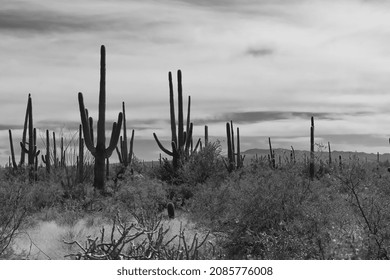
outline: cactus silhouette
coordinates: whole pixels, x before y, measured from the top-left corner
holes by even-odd
[[[170,105],[171,138],[171,143],[172,149],[171,151],[165,148],[161,143],[155,133],[152,133],[160,149],[168,155],[172,157],[173,167],[177,168],[181,165],[183,161],[189,157],[189,154],[192,137],[193,125],[190,121],[190,114],[191,96],[188,97],[187,126],[186,131],[184,131],[183,99],[182,86],[182,77],[181,70],[178,70],[177,74],[178,86],[178,128],[176,131],[176,123],[174,101],[173,90],[172,75],[169,71],[168,77],[169,83]]]
[[[314,118],[312,115],[311,120],[310,137],[310,167],[309,165],[310,178],[313,179],[314,177],[315,170],[314,163]]]
[[[118,121],[113,123],[109,145],[106,149],[105,125],[106,101],[106,68],[105,70],[106,62],[106,55],[105,48],[102,44],[101,48],[100,71],[99,108],[98,114],[96,146],[94,146],[92,126],[92,118],[88,118],[88,115],[84,105],[83,95],[79,91],[78,97],[80,114],[83,130],[85,145],[95,159],[94,172],[94,187],[104,193],[105,181],[105,159],[108,159],[112,154],[118,142],[122,123],[122,111],[118,115]]]
[[[33,173],[35,172],[37,168],[38,156],[40,152],[37,148],[36,143],[36,130],[33,126],[33,122],[32,101],[31,94],[29,94],[28,99],[28,103],[26,113],[25,124],[25,128],[28,121],[28,143],[25,142],[25,135],[24,136],[23,134],[22,142],[20,142],[20,144],[22,151],[28,155],[29,176],[30,182],[36,179],[36,174]],[[21,162],[24,156],[24,155],[22,152],[22,157]],[[26,144],[28,144],[28,148],[25,147]],[[25,133],[27,129],[23,132]]]
[[[231,121],[226,123],[227,144],[228,156],[228,163],[224,162],[228,172],[232,172],[234,170],[242,167],[245,156],[242,156],[240,152],[240,139],[239,128],[237,128],[237,153],[235,150],[234,138],[234,134],[233,121]]]
[[[49,130],[46,130],[46,153],[45,157],[44,155],[40,156],[42,157],[42,161],[45,163],[46,167],[47,174],[48,173],[50,173],[50,167],[51,169],[50,160],[50,143],[49,134]]]
[[[129,144],[129,148],[127,145],[128,141],[127,136],[126,119],[125,108],[125,102],[122,102],[123,125],[123,136],[120,137],[120,142],[119,140],[120,147],[120,151],[117,146],[116,149],[120,163],[125,167],[129,166],[131,164],[133,153],[134,132],[133,128],[132,133]]]
[[[15,156],[13,142],[12,133],[11,129],[9,129],[9,138],[10,144],[11,156],[13,169],[15,170],[18,168],[15,158]]]

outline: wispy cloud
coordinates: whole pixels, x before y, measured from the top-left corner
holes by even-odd
[[[249,55],[255,57],[259,57],[268,56],[274,54],[275,50],[274,50],[270,48],[248,48],[245,52],[246,55]]]
[[[310,120],[311,117],[313,117],[317,120],[342,120],[348,117],[373,115],[371,112],[348,112],[338,113],[316,112],[274,111],[253,111],[251,112],[239,112],[225,113],[220,115],[212,116],[206,119],[205,118],[193,119],[194,123],[202,125],[204,124],[213,123],[227,122],[231,120],[236,123],[241,124],[253,124],[261,122],[266,122],[282,120],[289,120],[293,121],[297,119],[306,120]]]

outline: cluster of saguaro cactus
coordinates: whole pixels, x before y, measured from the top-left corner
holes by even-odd
[[[33,127],[33,122],[32,101],[31,94],[29,94],[28,99],[28,103],[26,111],[25,124],[23,134],[22,142],[20,144],[22,150],[21,161],[21,166],[24,162],[24,157],[26,153],[28,155],[28,159],[29,175],[30,181],[36,180],[36,174],[38,163],[38,156],[40,152],[37,148],[36,141],[36,128]],[[26,142],[26,134],[28,128],[28,142]],[[27,149],[26,144],[29,144]],[[28,122],[28,127],[27,125]]]
[[[46,169],[48,173],[50,173],[51,167],[51,158],[52,158],[53,163],[53,167],[56,169],[59,166],[63,166],[64,159],[63,144],[63,138],[61,138],[61,159],[57,158],[57,153],[56,138],[54,130],[52,134],[53,136],[53,156],[51,157],[50,153],[50,143],[49,130],[46,130],[46,155],[42,155],[41,157],[43,162],[46,166]]]
[[[240,148],[240,140],[239,129],[237,126],[237,151],[235,148],[234,137],[234,133],[233,122],[231,121],[226,123],[227,144],[228,156],[228,161],[225,165],[228,171],[231,172],[237,169],[242,167],[245,156],[241,155]]]
[[[310,137],[310,163],[309,168],[310,178],[313,179],[314,177],[315,170],[314,161],[314,118],[312,115],[311,120]]]
[[[133,128],[132,133],[129,144],[129,148],[127,144],[128,143],[127,134],[126,121],[125,106],[125,102],[122,102],[123,125],[123,136],[120,137],[120,142],[119,140],[120,147],[120,151],[117,146],[116,149],[120,163],[125,167],[131,165],[133,154],[134,131],[134,129]]]
[[[80,114],[83,130],[85,145],[95,159],[94,172],[94,187],[102,192],[104,191],[105,181],[105,160],[111,156],[118,142],[120,134],[122,122],[122,111],[118,115],[118,121],[113,123],[110,142],[108,147],[106,148],[105,126],[106,100],[106,64],[105,60],[106,56],[105,48],[102,44],[101,48],[100,71],[99,108],[97,126],[97,133],[96,146],[94,146],[92,124],[92,118],[88,118],[88,114],[84,105],[83,95],[79,91],[78,97]]]
[[[176,122],[174,100],[172,77],[171,71],[168,75],[169,84],[170,106],[171,137],[171,144],[172,150],[169,150],[162,145],[157,136],[155,132],[153,135],[160,149],[169,156],[173,158],[172,162],[175,169],[179,167],[185,160],[189,158],[192,139],[193,124],[190,121],[190,114],[191,96],[188,97],[187,123],[186,131],[184,131],[183,97],[182,82],[182,77],[181,70],[178,70],[177,74],[178,86],[178,126],[176,130]]]

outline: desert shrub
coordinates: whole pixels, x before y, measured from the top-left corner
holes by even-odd
[[[379,169],[370,168],[371,165],[363,164],[355,160],[343,169],[338,176],[341,184],[340,188],[353,212],[355,220],[356,220],[359,244],[355,248],[358,253],[356,253],[356,258],[371,259],[389,259],[390,241],[390,193],[388,189],[389,183],[389,175],[385,173],[382,175]]]
[[[9,258],[13,253],[11,245],[19,230],[22,226],[26,216],[27,216],[27,209],[25,206],[25,187],[21,183],[13,182],[8,182],[0,181],[0,258]]]
[[[342,226],[346,226],[345,219],[353,214],[346,205],[344,199],[338,195],[337,190],[338,186],[331,177],[324,176],[321,180],[310,181],[306,175],[302,176],[294,170],[272,170],[268,167],[254,172],[235,172],[225,181],[221,184],[206,184],[202,186],[191,201],[193,216],[196,221],[210,227],[215,233],[220,232],[219,244],[225,249],[226,258],[231,259],[325,259],[334,258],[337,251],[333,239],[343,242],[340,237],[344,230]]]
[[[43,181],[39,182],[36,182],[32,184],[27,186],[25,190],[27,199],[28,199],[28,203],[29,211],[37,211],[43,208],[48,207],[52,207],[59,203],[63,200],[63,189],[61,184],[53,182],[48,181],[44,182]]]
[[[135,178],[130,175],[120,182],[118,190],[114,195],[114,200],[119,201],[121,207],[135,214],[140,213],[153,213],[161,211],[163,206],[165,206],[167,200],[166,189],[165,185],[162,182],[155,179],[151,179],[142,177],[137,177]]]
[[[209,143],[199,151],[192,154],[190,158],[182,166],[179,171],[179,176],[182,182],[193,185],[202,184],[209,180],[215,180],[220,181],[224,180],[227,176],[227,172],[224,166],[221,154],[221,146],[219,142]]]

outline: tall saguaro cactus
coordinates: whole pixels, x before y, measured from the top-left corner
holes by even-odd
[[[190,114],[191,96],[188,97],[188,102],[187,121],[186,123],[187,127],[185,132],[184,129],[184,125],[183,102],[182,81],[182,77],[181,70],[178,70],[177,74],[178,86],[178,133],[176,128],[176,124],[173,89],[172,76],[170,71],[168,75],[169,83],[170,105],[171,138],[172,151],[165,148],[161,143],[155,133],[152,133],[160,149],[168,155],[173,157],[173,164],[174,168],[178,168],[184,159],[188,158],[189,154],[189,150],[191,143],[192,137],[193,125],[190,121]]]
[[[113,123],[109,146],[106,148],[105,124],[106,102],[106,55],[105,48],[102,44],[101,48],[100,71],[99,107],[97,126],[97,131],[96,146],[94,146],[91,130],[92,123],[91,118],[88,118],[86,109],[84,105],[83,95],[79,91],[78,97],[80,114],[83,130],[85,145],[95,159],[94,172],[94,187],[102,192],[104,191],[105,181],[105,160],[111,156],[118,142],[122,123],[122,111],[118,115],[118,121]]]
[[[22,143],[21,141],[20,144],[21,147],[23,152],[28,154],[29,177],[30,181],[30,182],[36,179],[36,174],[33,173],[36,171],[36,168],[38,160],[38,156],[40,152],[37,148],[36,143],[36,130],[33,126],[32,100],[31,95],[32,94],[29,94],[28,99],[28,103],[26,112],[25,125],[26,126],[27,121],[28,123],[28,150],[25,146],[25,135],[23,135]],[[24,156],[22,153],[22,157],[21,161],[22,160]]]
[[[314,177],[315,170],[314,163],[314,118],[312,115],[311,120],[310,137],[310,164],[309,168],[310,178],[313,179]]]
[[[50,145],[49,130],[46,130],[46,156],[42,155],[42,160],[45,164],[46,165],[46,169],[47,173],[50,173],[51,166],[50,163]]]
[[[231,121],[229,125],[229,122],[226,123],[227,145],[228,155],[228,163],[225,162],[225,167],[227,168],[228,172],[232,172],[234,170],[242,167],[245,156],[242,156],[240,152],[240,138],[239,129],[237,126],[237,151],[235,151],[234,136],[233,121]]]
[[[123,137],[121,136],[119,141],[120,145],[120,151],[116,146],[116,150],[120,161],[120,163],[122,163],[124,167],[131,165],[132,158],[133,154],[134,132],[133,128],[132,133],[130,140],[129,145],[129,148],[127,144],[127,134],[126,121],[125,106],[125,102],[122,102],[123,125]]]

